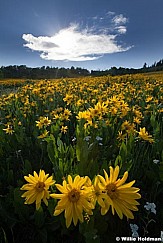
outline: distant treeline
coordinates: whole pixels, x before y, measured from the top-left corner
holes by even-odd
[[[120,68],[113,67],[109,68],[111,69],[103,70],[99,70],[97,71],[93,70],[89,71],[86,69],[78,67],[74,68],[73,66],[70,68],[66,68],[62,67],[62,68],[45,66],[32,68],[25,65],[19,65],[1,66],[0,71],[0,77],[1,79],[6,78],[15,78],[36,79],[49,79],[71,77],[91,76],[118,75],[131,74],[147,72],[163,71],[163,59],[159,61],[154,63],[153,65],[149,66],[145,63],[143,67],[138,69],[131,68],[127,68],[119,67]]]
[[[109,69],[102,71],[95,71],[91,70],[91,76],[99,76],[110,75],[114,76],[117,75],[134,74],[139,73],[150,72],[163,71],[163,59],[159,60],[161,61],[156,62],[150,66],[146,66],[148,65],[145,63],[144,63],[143,67],[138,69],[130,68],[125,68],[121,67],[117,68],[116,67],[112,67]]]

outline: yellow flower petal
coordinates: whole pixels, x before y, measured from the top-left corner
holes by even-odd
[[[107,172],[104,170],[103,169],[104,172],[104,174],[105,178],[107,184],[109,180],[109,178]]]
[[[55,185],[60,192],[63,193],[68,193],[68,191],[66,187],[59,184],[55,184]]]
[[[118,187],[123,184],[124,184],[128,177],[128,171],[126,171],[123,176],[122,179],[119,180],[116,184],[117,188]]]
[[[123,185],[120,185],[120,187],[118,182],[116,185],[118,188],[119,189],[126,189],[131,187],[135,182],[135,180],[132,181]]]
[[[64,211],[64,209],[60,209],[60,210],[55,209],[54,214],[54,216],[58,216],[60,214]]]
[[[119,174],[119,166],[117,165],[114,170],[113,175],[112,182],[115,182],[116,181]]]
[[[105,180],[101,175],[97,175],[98,178],[103,185],[106,185],[106,181]]]

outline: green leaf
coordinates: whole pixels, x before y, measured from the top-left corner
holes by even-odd
[[[161,182],[163,182],[163,161],[161,161],[159,167],[159,174]]]
[[[51,134],[49,138],[45,140],[48,142],[47,146],[47,150],[49,158],[54,165],[57,166],[56,161],[56,160],[58,157],[58,150],[57,148],[55,139],[53,135]]]
[[[79,138],[77,141],[76,150],[77,160],[79,161],[78,166],[78,173],[83,176],[87,171],[88,153],[89,153],[88,148],[87,142],[84,140]]]
[[[63,162],[61,158],[59,158],[59,168],[60,172],[64,175],[64,169]]]
[[[127,148],[125,143],[123,141],[120,148],[120,152],[119,153],[123,162],[127,159]]]
[[[150,118],[150,122],[153,128],[155,127],[155,122],[156,122],[154,114],[152,114]]]
[[[116,167],[118,164],[121,168],[122,164],[122,159],[120,155],[118,155],[115,161],[114,166]]]
[[[40,228],[44,225],[45,219],[44,213],[42,207],[40,207],[38,211],[37,209],[34,214],[35,224]]]
[[[2,226],[0,229],[0,242],[3,243],[8,243],[8,242],[5,230],[4,230]]]
[[[100,239],[98,235],[97,234],[97,230],[96,229],[92,229],[94,230],[84,233],[84,238],[85,236],[86,243],[100,243]]]
[[[32,173],[32,166],[30,161],[29,160],[25,160],[23,172],[24,176],[25,175]]]
[[[14,181],[14,177],[13,170],[11,169],[9,170],[8,171],[8,184],[11,185],[12,185]]]
[[[56,200],[51,198],[48,200],[48,210],[51,216],[53,216],[55,207],[56,205]]]
[[[43,243],[47,243],[47,235],[48,237],[47,230],[44,228],[43,228],[38,231],[38,235],[39,241],[37,242]]]

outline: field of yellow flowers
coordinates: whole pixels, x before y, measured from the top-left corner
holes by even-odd
[[[163,80],[163,74],[136,74],[136,75],[93,77],[34,81],[10,80],[0,82],[0,213],[0,242],[18,243],[25,242],[35,243],[68,242],[114,242],[122,237],[130,237],[134,242],[137,237],[154,237],[159,239],[163,233],[163,199]],[[10,87],[10,92],[4,91]]]

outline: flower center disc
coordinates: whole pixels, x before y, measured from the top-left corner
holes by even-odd
[[[107,192],[108,196],[112,199],[114,199],[118,198],[118,194],[116,185],[114,184],[108,184],[106,187]]]
[[[69,200],[72,202],[77,202],[79,200],[80,196],[80,192],[75,189],[74,189],[68,193]]]
[[[40,182],[40,181],[36,184],[36,188],[39,192],[43,191],[45,185],[44,182]]]

